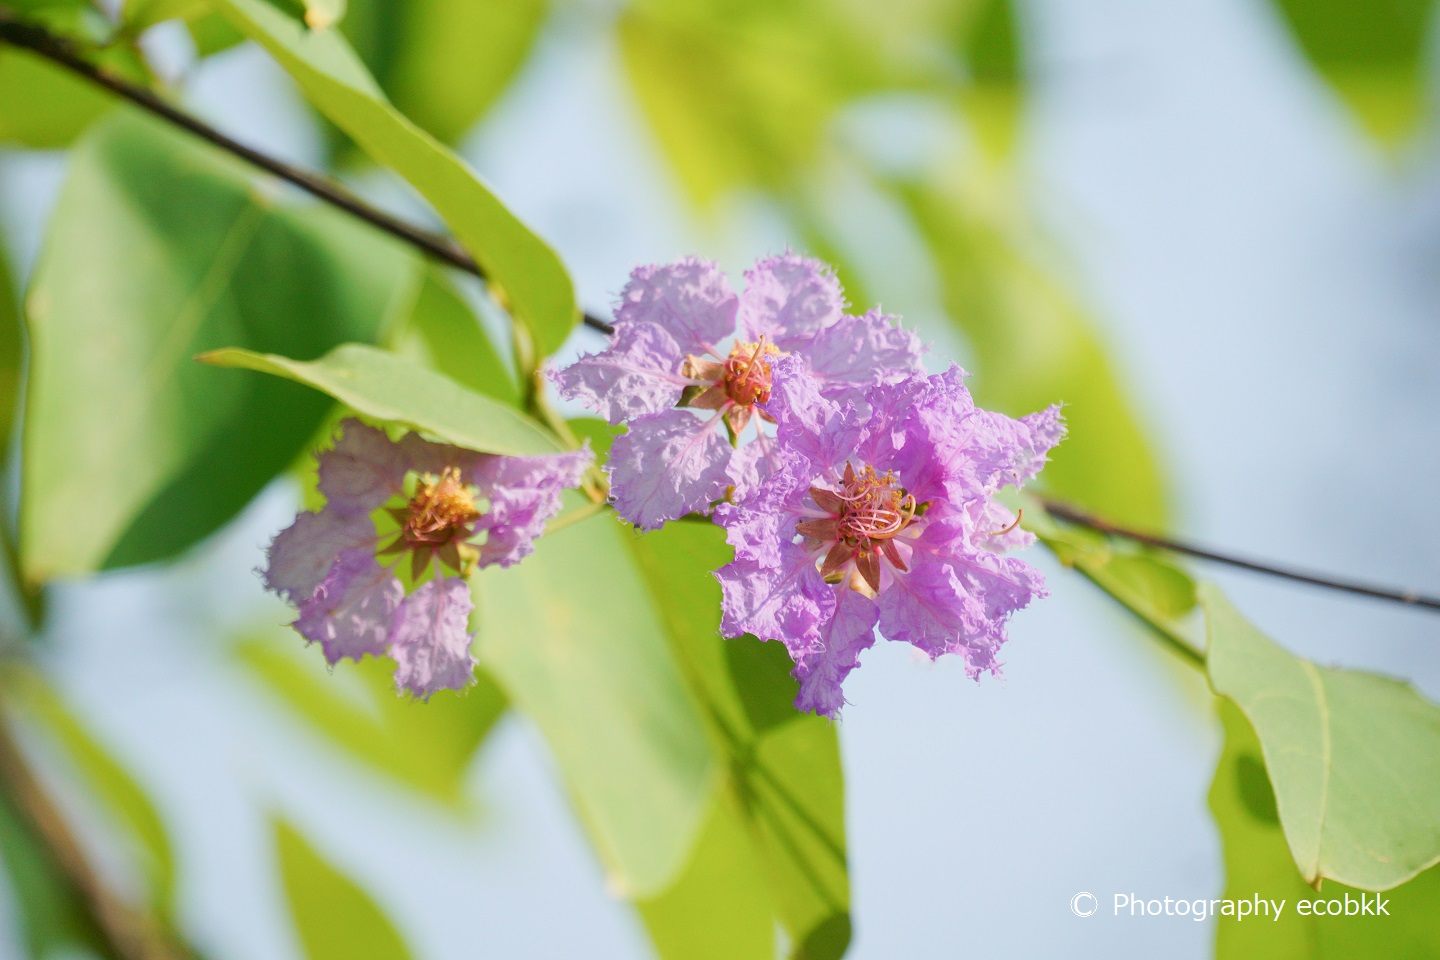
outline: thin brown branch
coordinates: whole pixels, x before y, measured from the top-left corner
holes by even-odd
[[[239,142],[201,120],[181,110],[149,90],[87,60],[74,45],[36,25],[18,20],[0,7],[0,40],[30,51],[102,87],[134,105],[284,181],[291,184],[414,247],[433,258],[484,280],[485,272],[452,238],[424,229],[369,204],[331,178],[294,166]],[[597,316],[583,314],[584,324],[605,333],[613,333],[612,325]]]
[[[1440,598],[1409,591],[1325,575],[1315,572],[1251,559],[1197,545],[1189,542],[1139,531],[1110,522],[1065,503],[1042,497],[1041,502],[1051,516],[1061,521],[1178,554],[1313,586],[1440,612]]]
[[[55,865],[78,894],[104,943],[107,952],[120,960],[183,960],[192,956],[188,949],[175,942],[155,916],[123,901],[104,884],[94,870],[57,806],[32,769],[10,730],[10,719],[0,709],[0,787],[44,844]]]

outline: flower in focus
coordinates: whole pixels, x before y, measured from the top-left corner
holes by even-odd
[[[480,453],[428,441],[411,432],[396,443],[382,431],[352,419],[344,422],[335,446],[319,456],[319,489],[327,501],[319,512],[304,512],[271,543],[262,576],[267,587],[299,608],[294,628],[309,641],[319,643],[329,663],[387,653],[396,661],[396,687],[424,698],[441,689],[462,689],[474,681],[468,624],[472,603],[466,577],[475,569],[493,564],[509,566],[529,555],[547,520],[559,511],[561,490],[577,485],[592,459],[589,450],[542,456],[514,457]]]
[[[971,677],[996,670],[1008,616],[1045,592],[1039,572],[1003,551],[1030,543],[1033,537],[1018,528],[1018,518],[993,499],[1000,487],[1021,485],[1036,474],[1065,430],[1056,407],[1017,420],[975,407],[957,366],[945,373],[877,386],[842,401],[824,397],[803,380],[788,380],[776,390],[794,392],[775,407],[779,424],[775,467],[743,501],[719,506],[714,517],[725,529],[736,558],[717,572],[724,594],[722,629],[729,637],[747,633],[785,643],[795,664],[799,708],[834,717],[843,704],[842,683],[878,631],[889,640],[912,644],[933,658],[952,653],[963,657]]]
[[[581,400],[611,422],[629,427],[614,443],[608,466],[616,511],[638,526],[650,528],[693,511],[704,511],[732,485],[753,485],[773,445],[763,425],[775,421],[775,384],[783,376],[813,376],[820,395],[829,397],[857,387],[896,381],[919,371],[920,342],[877,310],[858,316],[846,315],[840,286],[828,268],[816,261],[788,254],[761,260],[746,273],[746,289],[738,297],[715,264],[693,258],[635,269],[620,297],[611,345],[551,374],[564,397]],[[800,363],[782,363],[793,355]]]

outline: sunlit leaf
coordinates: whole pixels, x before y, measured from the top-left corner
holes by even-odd
[[[3,692],[24,707],[25,715],[43,729],[85,788],[84,792],[123,832],[138,853],[153,901],[166,913],[174,906],[176,868],[175,857],[166,828],[152,800],[138,782],[81,721],[37,672],[17,669],[8,670],[3,680]]]
[[[1372,135],[1386,142],[1395,142],[1412,133],[1422,114],[1425,99],[1424,58],[1437,7],[1433,0],[1373,0],[1365,5],[1341,0],[1272,0],[1307,59],[1333,86]]]
[[[426,272],[416,298],[396,339],[394,348],[396,353],[437,371],[463,386],[512,406],[520,406],[521,394],[512,371],[478,321],[474,314],[441,271],[432,268]]]
[[[626,541],[633,536],[610,516],[599,516],[540,538],[533,556],[509,570],[487,569],[475,578],[479,634],[474,649],[519,710],[534,721],[547,740],[574,801],[607,870],[610,888],[634,898],[661,892],[681,871],[709,810],[711,790],[718,773],[700,709],[681,674],[648,588],[628,555]]]
[[[1274,791],[1279,818],[1294,861],[1306,881],[1317,885],[1326,878],[1371,890],[1388,890],[1440,861],[1440,709],[1406,683],[1369,673],[1318,666],[1285,651],[1251,625],[1214,587],[1202,585],[1199,591],[1209,630],[1208,669],[1213,689],[1236,704],[1254,729]]]
[[[1164,488],[1156,458],[1148,444],[1135,403],[1090,318],[1073,295],[1021,248],[1017,230],[1001,220],[995,199],[976,189],[952,189],[929,183],[894,184],[912,214],[937,269],[947,315],[969,341],[975,355],[973,389],[979,402],[1012,415],[1026,414],[1057,402],[1063,403],[1069,435],[1053,452],[1042,476],[1046,489],[1089,506],[1109,518],[1159,529],[1165,520]]]
[[[395,927],[364,890],[330,863],[293,827],[282,819],[271,818],[281,880],[305,960],[408,960],[412,955]]]
[[[22,554],[31,580],[167,558],[224,524],[301,451],[330,406],[329,400],[278,380],[227,376],[192,363],[195,353],[231,343],[311,359],[340,341],[374,339],[413,282],[414,259],[391,242],[324,207],[280,205],[265,196],[231,164],[185,136],[128,115],[96,129],[75,151],[26,303],[31,349],[21,515]]]
[[[313,651],[305,650],[293,632],[251,636],[238,643],[235,653],[243,665],[310,728],[377,772],[400,781],[450,806],[462,805],[464,778],[475,753],[506,708],[504,695],[486,673],[479,671],[476,684],[459,696],[438,697],[422,704],[397,695],[391,675],[392,665],[385,659],[369,658],[347,669],[347,674],[358,674],[356,697],[337,689],[337,678]]]
[[[4,252],[3,238],[0,238],[0,464],[7,460],[10,439],[18,402],[23,358],[23,342],[18,295],[11,278],[9,264]]]
[[[532,455],[559,451],[559,444],[535,422],[514,409],[464,387],[433,370],[380,349],[357,344],[343,344],[313,362],[235,348],[210,351],[198,358],[209,364],[257,371],[306,385],[330,396],[365,416],[418,428],[444,441],[477,451],[514,455]]]
[[[31,53],[0,43],[0,145],[14,145],[33,148],[57,148],[67,146],[95,120],[114,105],[114,99],[108,93]]]
[[[1220,833],[1226,885],[1220,897],[1237,900],[1259,897],[1287,902],[1278,919],[1220,917],[1216,923],[1216,960],[1347,960],[1364,957],[1426,957],[1440,955],[1440,925],[1434,921],[1440,909],[1440,868],[1430,868],[1406,883],[1380,895],[1386,902],[1387,916],[1317,916],[1300,914],[1301,901],[1358,899],[1363,895],[1373,903],[1376,895],[1331,881],[1318,893],[1299,877],[1282,830],[1260,743],[1245,716],[1232,704],[1222,699],[1219,710],[1224,732],[1224,748],[1209,795],[1209,805]]]
[[[260,0],[214,0],[237,28],[266,48],[292,76],[308,100],[378,162],[404,177],[436,210],[495,284],[502,288],[517,317],[529,326],[541,356],[557,349],[580,318],[571,281],[555,253],[504,206],[488,187],[456,156],[391,106],[353,51],[336,31],[310,31]]]

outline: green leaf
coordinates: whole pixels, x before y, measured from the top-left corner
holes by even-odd
[[[517,318],[528,325],[540,354],[547,355],[559,347],[579,319],[571,280],[555,253],[504,206],[491,191],[458,157],[392,107],[343,38],[336,31],[310,32],[260,0],[214,0],[237,28],[266,48],[293,77],[308,100],[377,161],[405,178],[436,210],[494,283],[504,290]]]
[[[101,115],[115,104],[113,97],[97,87],[31,53],[0,43],[0,144],[43,149],[66,147]]]
[[[357,344],[343,344],[316,361],[304,361],[237,348],[216,349],[197,358],[208,364],[258,371],[303,384],[328,395],[365,416],[422,430],[444,441],[476,451],[513,455],[549,454],[561,449],[557,441],[522,413],[465,388],[439,373],[380,349]]]
[[[704,710],[712,738],[726,758],[725,777],[716,787],[721,811],[734,807],[749,833],[752,860],[730,859],[726,886],[745,886],[754,873],[765,881],[776,917],[789,935],[793,956],[806,960],[841,957],[850,943],[849,894],[844,825],[844,781],[835,724],[795,710],[796,682],[789,676],[792,665],[782,645],[748,637],[725,641],[719,635],[720,589],[711,572],[729,559],[722,531],[712,525],[673,523],[662,529],[628,541],[665,620],[668,640]],[[692,872],[713,874],[722,868],[713,860],[704,860],[706,838],[702,840]],[[712,823],[711,830],[728,829]]]
[[[1260,633],[1213,586],[1201,585],[1200,596],[1209,628],[1208,672],[1215,692],[1233,701],[1249,721],[1259,741],[1274,790],[1281,824],[1294,860],[1305,880],[1317,886],[1326,878],[1370,890],[1388,890],[1440,861],[1440,708],[1422,697],[1410,684],[1368,673],[1320,666],[1294,656]]]
[[[67,951],[85,951],[96,956],[104,956],[104,939],[91,921],[84,899],[55,864],[48,849],[6,792],[0,791],[0,862],[7,875],[9,891],[13,892],[17,923],[29,956],[39,958],[58,956]]]
[[[463,805],[465,776],[474,754],[508,707],[503,694],[486,672],[478,672],[476,684],[459,696],[438,696],[423,704],[397,695],[388,661],[371,657],[347,669],[344,678],[326,669],[322,658],[303,648],[290,630],[281,635],[271,632],[245,638],[236,646],[236,656],[249,672],[314,731],[371,768],[454,808]],[[353,675],[355,684],[340,683]]]
[[[514,706],[535,722],[547,739],[573,799],[609,874],[609,887],[634,898],[656,895],[682,871],[706,816],[717,771],[700,710],[680,673],[647,585],[627,555],[627,540],[633,536],[611,517],[597,517],[540,538],[534,555],[513,568],[484,570],[474,580],[480,629],[475,651],[507,692]]]
[[[293,826],[281,819],[271,818],[281,878],[305,960],[408,960],[411,954],[395,927],[366,892],[322,857]]]
[[[302,451],[330,406],[326,400],[283,382],[220,376],[190,362],[195,353],[231,343],[308,360],[341,341],[375,339],[414,281],[415,260],[408,252],[332,210],[312,205],[287,207],[261,194],[234,165],[180,134],[127,114],[101,126],[75,150],[27,300],[31,355],[22,480],[21,539],[25,573],[33,581],[168,558],[221,526]]]
[[[1155,530],[1163,527],[1166,512],[1163,480],[1135,407],[1094,326],[1074,296],[1020,249],[1017,228],[1007,227],[996,209],[995,189],[960,192],[928,183],[892,184],[907,205],[939,271],[946,312],[974,349],[976,374],[972,386],[979,402],[1015,416],[1062,401],[1070,433],[1052,454],[1042,476],[1046,489],[1092,508],[1110,519],[1132,522]]]
[[[1423,114],[1425,96],[1424,57],[1436,6],[1433,0],[1378,0],[1364,5],[1342,0],[1272,0],[1294,34],[1295,40],[1312,65],[1329,81],[1369,132],[1383,142],[1395,143],[1412,134]]]
[[[92,734],[37,672],[11,667],[4,679],[4,692],[24,708],[25,715],[43,728],[85,787],[84,794],[119,826],[137,851],[153,902],[166,914],[174,907],[176,870],[175,857],[166,828],[150,797],[133,777]]]
[[[23,340],[17,292],[13,283],[2,237],[0,239],[0,465],[8,460],[9,445],[19,398],[23,356]]]
[[[429,0],[423,3],[395,3],[390,0],[352,0],[343,31],[400,112],[444,143],[456,143],[466,134],[503,91],[529,55],[549,11],[549,0],[506,0],[502,3],[478,3],[473,0]]]
[[[431,268],[426,272],[415,303],[409,312],[408,321],[397,337],[394,349],[397,354],[436,371],[465,387],[513,407],[521,406],[521,394],[512,371],[467,305],[441,271]]]
[[[1382,895],[1387,901],[1387,916],[1302,916],[1299,902],[1375,896],[1331,882],[1318,894],[1297,875],[1280,823],[1261,748],[1247,719],[1231,702],[1219,702],[1225,744],[1209,795],[1209,805],[1220,832],[1225,872],[1224,898],[1286,900],[1278,919],[1220,917],[1216,923],[1216,960],[1346,960],[1363,957],[1426,957],[1440,955],[1440,926],[1434,919],[1440,909],[1440,868],[1432,868]]]

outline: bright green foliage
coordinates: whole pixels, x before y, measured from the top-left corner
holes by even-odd
[[[544,734],[607,871],[609,887],[628,896],[645,897],[661,892],[681,871],[709,811],[712,788],[719,773],[699,705],[683,679],[649,589],[626,553],[629,533],[610,517],[600,516],[540,538],[534,555],[512,569],[487,569],[474,578],[479,632],[475,652],[514,703]]]
[[[402,176],[431,204],[487,274],[492,284],[502,289],[517,318],[527,325],[542,356],[557,349],[580,318],[570,278],[555,253],[520,221],[461,160],[390,105],[359,59],[336,31],[310,31],[261,0],[215,0],[217,5],[244,34],[264,46],[293,77],[308,100],[374,159]]]
[[[171,842],[153,802],[135,779],[85,727],[59,695],[37,672],[12,667],[3,678],[3,695],[23,708],[26,716],[40,726],[84,787],[83,793],[113,822],[119,825],[137,856],[153,902],[168,913],[174,906],[176,864]]]
[[[1259,632],[1216,590],[1206,584],[1199,594],[1208,619],[1208,669],[1213,689],[1236,704],[1254,728],[1266,762],[1286,840],[1304,879],[1315,885],[1328,878],[1370,890],[1389,889],[1440,861],[1440,710],[1406,683],[1368,673],[1318,666],[1292,655]]]
[[[521,396],[514,374],[476,318],[441,270],[431,269],[426,271],[405,324],[395,340],[396,353],[439,372],[465,387],[512,406],[521,406]]]
[[[1272,0],[1304,54],[1338,92],[1373,136],[1389,143],[1402,139],[1412,132],[1422,116],[1425,94],[1424,57],[1436,8],[1435,0],[1371,0],[1365,4],[1344,0]]]
[[[362,415],[423,430],[444,441],[473,450],[510,455],[530,455],[556,452],[561,447],[535,422],[518,411],[465,388],[441,374],[380,349],[357,344],[343,344],[316,361],[303,361],[236,348],[211,351],[198,358],[208,364],[259,371],[306,385],[331,396]]]
[[[397,3],[392,0],[352,0],[342,29],[398,110],[419,126],[445,143],[457,143],[504,90],[531,50],[548,13],[549,0],[428,0],[422,3]]]
[[[308,960],[408,960],[411,954],[397,930],[366,892],[332,865],[292,826],[282,819],[272,819],[280,875],[304,958]]]
[[[168,558],[222,525],[295,458],[323,418],[329,401],[277,380],[220,376],[191,362],[195,353],[232,343],[309,359],[341,341],[374,339],[413,280],[414,260],[386,240],[325,208],[281,206],[194,140],[127,116],[96,130],[76,151],[26,303],[32,354],[25,442],[21,536],[25,573],[32,580]]]
[[[100,115],[114,104],[113,99],[102,91],[32,54],[0,45],[0,145],[13,145],[35,148],[54,148],[66,146]]]
[[[793,957],[817,960],[842,956],[850,939],[849,888],[844,835],[844,783],[835,724],[813,715],[796,713],[793,703],[796,693],[789,657],[781,645],[747,637],[723,641],[718,630],[720,589],[710,572],[729,559],[722,532],[711,525],[677,523],[630,541],[631,549],[664,620],[668,641],[702,707],[712,739],[725,762],[710,823],[676,897],[683,903],[707,877],[712,877],[714,899],[732,898],[757,875],[765,882],[774,916],[790,938]],[[749,836],[749,848],[720,859],[711,846],[738,826]],[[672,914],[642,910],[660,943],[677,936]],[[715,933],[713,924],[691,929],[688,950],[698,953]],[[729,935],[749,937],[758,918],[746,913]]]
[[[1275,796],[1266,773],[1261,746],[1245,716],[1229,701],[1220,701],[1220,714],[1224,731],[1224,748],[1209,796],[1209,805],[1221,834],[1226,881],[1222,897],[1285,899],[1288,903],[1278,922],[1250,919],[1243,922],[1221,917],[1217,922],[1216,960],[1351,960],[1357,958],[1440,956],[1440,924],[1436,924],[1436,905],[1440,900],[1440,868],[1431,868],[1398,888],[1387,891],[1389,916],[1309,917],[1298,915],[1297,904],[1302,900],[1358,897],[1363,892],[1330,881],[1318,892],[1303,882],[1295,870],[1276,809]]]
[[[311,729],[373,770],[422,792],[450,807],[463,807],[465,776],[476,751],[507,708],[504,695],[485,672],[478,672],[476,684],[459,696],[441,696],[423,704],[396,695],[390,662],[372,657],[346,668],[344,677],[328,670],[315,650],[306,650],[294,633],[287,630],[282,636],[270,631],[247,638],[238,643],[235,654],[252,675]]]
[[[1062,401],[1068,429],[1067,439],[1053,452],[1042,476],[1047,491],[1084,504],[1109,518],[1157,529],[1165,522],[1164,481],[1120,374],[1081,304],[1024,250],[1019,227],[1008,226],[990,191],[944,189],[928,184],[897,185],[938,268],[945,311],[970,342],[975,358],[974,390],[980,403],[1017,416]]]

